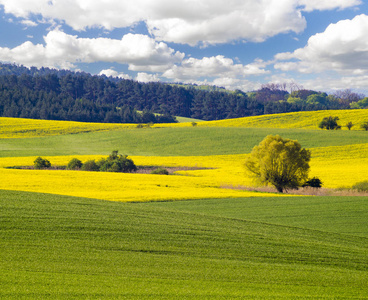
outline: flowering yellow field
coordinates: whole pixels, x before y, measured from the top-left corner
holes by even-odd
[[[136,126],[131,124],[117,124],[95,123],[89,123],[65,121],[58,121],[40,120],[16,118],[10,118],[0,117],[0,138],[18,138],[31,137],[55,135],[66,134],[73,134],[85,132],[100,131],[115,130],[125,128],[132,128]]]
[[[3,166],[14,166],[14,158],[0,158],[0,174],[3,179],[0,183],[0,189],[17,190],[77,196],[117,201],[138,201],[161,200],[194,199],[230,197],[242,197],[265,196],[259,193],[222,188],[222,186],[231,184],[242,185],[249,183],[243,174],[242,163],[243,156],[223,156],[210,157],[132,157],[137,165],[155,165],[162,164],[168,166],[180,166],[215,167],[215,169],[188,171],[181,171],[178,175],[174,176],[96,172],[67,171],[31,170],[4,169]],[[65,165],[72,157],[46,157],[55,165]],[[17,158],[17,165],[32,165],[35,157]],[[83,161],[90,159],[98,159],[98,156],[78,156]],[[230,160],[233,164],[234,170],[227,166]]]
[[[350,187],[357,182],[368,180],[368,144],[358,144],[354,145],[326,147],[312,149],[311,170],[311,176],[318,176],[323,182],[325,187],[335,188],[340,187]]]
[[[338,110],[303,112],[267,115],[215,121],[198,122],[197,126],[204,127],[235,127],[294,128],[318,129],[318,124],[324,117],[333,116],[338,116],[340,119],[339,123],[343,126],[342,129],[347,129],[344,125],[350,121],[355,125],[351,130],[361,130],[359,125],[368,120],[368,109],[361,109],[359,110]],[[137,124],[118,124],[96,123],[90,123],[63,121],[35,120],[31,119],[11,118],[0,117],[0,138],[19,138],[78,133],[98,131],[104,131],[136,128]],[[154,128],[163,127],[187,127],[192,126],[191,123],[176,123],[172,124],[157,124],[153,125]]]
[[[344,131],[348,129],[345,126],[347,122],[351,121],[354,125],[351,130],[361,130],[360,126],[364,121],[368,121],[368,109],[360,109],[358,110],[335,110],[321,111],[299,112],[288,113],[257,116],[233,119],[198,123],[198,126],[209,126],[232,127],[251,127],[258,128],[262,127],[267,128],[295,128],[314,129],[318,129],[318,124],[324,117],[333,116],[339,116],[339,123]]]
[[[251,179],[247,178],[243,168],[244,155],[234,155],[170,157],[153,157],[135,156],[131,157],[137,165],[145,165],[182,166],[204,168],[199,170],[178,171],[176,176],[170,176],[143,174],[131,174],[96,172],[32,170],[4,169],[4,167],[11,166],[32,165],[35,157],[11,158],[0,158],[0,189],[29,191],[85,197],[116,201],[140,201],[213,198],[230,197],[241,197],[274,196],[274,194],[268,194],[251,192],[225,188],[231,186],[248,186],[252,185]],[[318,176],[323,182],[325,187],[335,188],[342,186],[350,186],[362,180],[368,180],[368,144],[318,148],[312,149],[311,176]],[[72,157],[67,156],[44,157],[50,160],[53,165],[66,165]],[[102,156],[73,156],[85,161],[91,159],[98,159]]]

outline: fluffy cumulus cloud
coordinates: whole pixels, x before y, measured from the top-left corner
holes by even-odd
[[[248,0],[179,0],[175,1],[169,0],[139,0],[131,1],[111,0],[99,1],[77,0],[0,0],[6,12],[25,19],[36,18],[40,20],[60,20],[77,30],[82,30],[88,27],[102,27],[108,29],[127,27],[131,26],[141,21],[145,22],[150,32],[159,40],[194,45],[198,43],[209,44],[223,43],[233,40],[241,40],[262,41],[268,37],[281,33],[290,31],[299,32],[305,28],[306,23],[299,10],[298,0],[264,0],[260,1]]]
[[[120,73],[113,69],[105,69],[101,71],[100,71],[99,75],[104,75],[108,77],[116,77],[124,79],[132,79],[130,75],[124,73]]]
[[[73,68],[75,63],[108,62],[115,62],[129,65],[129,69],[136,71],[164,71],[174,64],[179,62],[184,58],[184,54],[175,51],[162,42],[157,42],[146,35],[136,34],[125,34],[121,40],[105,38],[79,38],[73,35],[69,35],[59,30],[55,30],[50,32],[44,37],[45,45],[39,44],[36,45],[28,41],[15,48],[0,48],[0,60],[20,63],[26,66],[43,66],[67,68]]]
[[[362,75],[367,73],[368,69],[368,16],[363,14],[357,16],[351,20],[342,20],[335,24],[329,25],[325,31],[311,37],[305,47],[298,49],[291,53],[278,53],[275,57],[278,62],[275,64],[275,68],[285,71],[295,70],[302,73],[321,72],[328,70],[351,75]]]
[[[182,61],[180,66],[175,65],[162,75],[167,78],[174,79],[177,81],[184,81],[193,78],[209,77],[234,78],[238,76],[259,75],[267,73],[265,69],[266,63],[260,60],[248,65],[234,64],[234,61],[221,55],[210,57],[205,57],[201,59],[191,58]]]
[[[132,26],[138,22],[145,21],[149,30],[158,40],[195,45],[200,42],[207,44],[223,43],[234,40],[262,41],[268,37],[291,31],[298,32],[302,31],[306,25],[305,18],[301,15],[301,10],[309,11],[352,7],[360,4],[362,0],[263,0],[259,1],[249,0],[147,0],[124,1],[118,0],[91,1],[87,0],[0,0],[6,12],[22,18],[30,18],[36,16],[43,20],[60,20],[77,30],[82,30],[88,27],[102,27],[108,29],[127,27]]]
[[[136,75],[138,76],[134,79],[140,82],[155,82],[160,81],[160,78],[158,74],[151,74],[143,72],[140,72]]]

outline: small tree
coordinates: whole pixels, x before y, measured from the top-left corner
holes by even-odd
[[[49,160],[45,159],[44,159],[41,157],[37,157],[34,162],[34,168],[37,169],[43,169],[50,168],[51,166],[51,164]]]
[[[347,130],[351,130],[351,129],[354,125],[350,120],[346,125],[346,127],[349,129]]]
[[[341,129],[341,127],[337,122],[339,119],[339,117],[335,116],[336,117],[328,116],[330,117],[326,117],[318,124],[319,128],[323,129],[332,130],[336,130]]]
[[[82,168],[83,163],[78,159],[76,158],[72,158],[74,159],[70,160],[67,166],[67,169],[72,170],[78,170]]]
[[[278,135],[275,136],[269,135],[257,146],[255,146],[245,163],[246,170],[248,170],[255,180],[262,184],[266,185],[271,184],[280,192],[289,189],[296,189],[304,183],[308,179],[309,163],[311,155],[310,150],[302,149],[300,144],[297,140],[284,139]]]
[[[132,172],[137,170],[137,168],[133,161],[126,156],[128,155],[119,155],[117,149],[116,151],[112,151],[112,152],[107,159],[102,159],[97,162],[97,164],[99,167],[100,171],[111,172]]]
[[[361,128],[365,130],[366,131],[368,131],[368,121],[365,121],[362,125],[361,123]]]

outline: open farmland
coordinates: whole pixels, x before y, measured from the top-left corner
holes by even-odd
[[[318,130],[312,123],[310,112],[201,123],[194,127],[189,123],[139,128],[133,125],[77,123],[0,118],[0,157],[1,253],[0,298],[104,298],[163,299],[183,298],[198,299],[214,298],[291,299],[367,299],[366,283],[368,276],[368,228],[367,223],[368,197],[318,197],[285,195],[247,191],[236,187],[253,185],[243,169],[243,162],[249,152],[268,134],[279,134],[283,137],[295,139],[312,152],[310,175],[320,177],[326,188],[350,187],[358,181],[368,180],[368,133],[359,129],[334,131]],[[53,165],[65,166],[73,156],[84,161],[104,157],[116,149],[132,158],[138,166],[192,167],[196,169],[181,170],[170,176],[57,170],[23,170],[16,167],[31,166],[38,155],[49,159]],[[340,117],[342,126],[347,120],[357,124],[368,117],[366,110],[352,110]],[[336,111],[316,112],[315,123],[327,115],[338,115]]]

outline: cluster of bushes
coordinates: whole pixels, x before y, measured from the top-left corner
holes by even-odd
[[[338,116],[332,117],[334,116],[330,116],[328,117],[324,117],[320,123],[319,122],[318,127],[322,129],[333,130],[337,130],[341,129],[341,125],[338,124],[339,117]],[[368,121],[364,121],[361,125],[360,127],[366,131],[368,131]],[[345,125],[348,129],[349,131],[355,125],[350,121]]]
[[[356,190],[360,192],[368,192],[368,180],[364,180],[366,181],[359,182],[353,185],[352,188],[354,190]]]
[[[133,161],[125,155],[119,155],[117,151],[113,151],[108,158],[102,158],[96,162],[95,160],[89,160],[84,163],[80,160],[76,158],[71,159],[68,164],[66,168],[69,170],[97,171],[108,172],[133,172],[137,170],[137,168]],[[50,161],[41,157],[37,157],[34,163],[34,169],[47,169],[52,167]]]
[[[95,160],[89,160],[83,163],[77,158],[73,158],[67,165],[67,169],[72,170],[94,171],[111,172],[132,172],[137,170],[137,168],[133,161],[125,155],[118,154],[118,151],[113,151],[108,158],[102,158],[96,162]]]
[[[102,158],[97,161],[95,160],[89,160],[83,163],[82,161],[77,158],[74,158],[70,160],[65,169],[72,170],[92,171],[111,172],[121,172],[128,173],[137,171],[137,167],[133,161],[125,155],[118,154],[117,150],[111,153],[107,158]],[[37,157],[34,163],[34,169],[48,169],[52,167],[50,161],[41,157]],[[166,168],[159,167],[151,171],[151,174],[162,175],[169,175],[169,172]],[[63,169],[66,167],[59,167]]]

